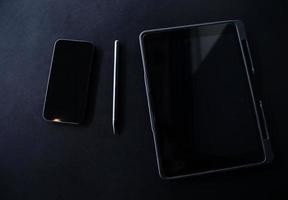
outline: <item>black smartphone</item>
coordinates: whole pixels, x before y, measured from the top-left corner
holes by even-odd
[[[269,140],[265,126],[259,121],[265,121],[263,112],[259,112],[261,108],[259,98],[255,96],[251,81],[253,68],[250,56],[244,54],[244,47],[249,53],[247,43],[244,25],[239,21],[219,22],[144,31],[140,36],[140,42],[143,61],[146,87],[152,129],[154,136],[159,172],[162,178],[175,178],[208,173],[257,165],[265,163],[269,160]]]
[[[94,46],[91,42],[61,39],[60,39],[55,42],[49,75],[43,112],[43,118],[49,121],[61,123],[79,124],[84,121],[88,94],[89,82],[94,51]]]

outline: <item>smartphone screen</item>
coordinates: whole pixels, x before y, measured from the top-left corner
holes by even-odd
[[[77,124],[81,123],[84,119],[89,85],[89,79],[91,71],[91,64],[92,66],[94,48],[92,43],[83,41],[61,40],[57,40],[54,46],[54,50],[52,60],[45,101],[43,115],[44,119],[55,122],[59,122]]]
[[[253,103],[252,92],[249,85],[247,71],[245,67],[236,26],[230,23],[155,31],[144,33],[141,38],[145,65],[147,88],[155,138],[160,169],[162,176],[169,177],[198,173],[260,162],[264,160],[264,155],[260,132]]]

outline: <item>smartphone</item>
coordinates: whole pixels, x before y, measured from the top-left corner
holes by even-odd
[[[154,137],[159,173],[162,178],[170,179],[216,172],[257,165],[268,162],[270,153],[268,132],[261,121],[265,122],[259,97],[254,94],[254,87],[251,82],[253,68],[250,56],[245,54],[244,49],[249,52],[247,41],[244,26],[240,21],[227,21],[143,31],[140,37],[140,43],[144,69],[146,92],[148,101],[151,125]]]
[[[43,111],[43,117],[45,120],[59,123],[79,124],[84,121],[87,101],[90,77],[94,51],[94,46],[91,42],[61,39],[60,39],[55,42],[48,81]]]

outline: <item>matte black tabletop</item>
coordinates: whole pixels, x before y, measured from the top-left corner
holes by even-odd
[[[79,1],[73,0],[40,0],[36,1],[26,0],[2,1],[0,3],[0,170],[0,199],[40,199],[44,200],[59,199],[138,199],[172,199],[276,199],[282,195],[288,196],[286,181],[288,176],[288,128],[287,123],[288,103],[287,20],[288,2],[283,0],[274,1],[246,0],[237,1],[219,0],[200,0],[196,1],[178,0],[112,1],[88,0]],[[272,165],[220,174],[169,181],[161,180],[158,175],[152,133],[150,127],[138,38],[139,33],[146,29],[166,27],[224,20],[239,19],[245,23],[257,74],[259,87],[262,94],[275,157]],[[41,117],[54,41],[59,38],[66,38],[93,41],[96,47],[96,51],[89,97],[87,120],[83,126],[58,125],[46,122]],[[111,122],[112,110],[113,46],[115,38],[119,40],[121,45],[121,55],[119,68],[120,78],[121,136],[113,136]]]

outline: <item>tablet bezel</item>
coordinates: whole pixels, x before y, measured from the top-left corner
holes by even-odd
[[[206,23],[191,25],[180,26],[165,28],[154,29],[143,31],[139,36],[140,46],[142,58],[144,73],[144,77],[147,99],[149,111],[151,130],[152,129],[153,136],[157,162],[158,170],[160,177],[164,179],[172,179],[193,176],[212,173],[216,172],[227,171],[236,169],[250,167],[260,165],[267,163],[271,161],[273,157],[270,144],[270,138],[268,133],[267,126],[262,103],[260,97],[256,95],[254,91],[255,89],[252,80],[255,72],[248,43],[245,29],[244,25],[241,21],[237,20],[229,20],[223,21]],[[234,25],[236,30],[241,50],[250,91],[257,123],[264,155],[263,156],[263,160],[259,162],[254,162],[249,164],[241,165],[230,167],[211,170],[188,174],[182,175],[170,176],[166,176],[163,172],[162,165],[160,160],[158,147],[157,142],[157,132],[155,126],[155,121],[150,99],[150,88],[146,70],[145,51],[144,43],[143,38],[148,34],[156,33],[174,30],[180,30],[190,28],[194,28],[202,26],[217,25],[217,24],[221,25],[226,24],[230,24]],[[244,52],[244,48],[247,50],[248,54]]]

